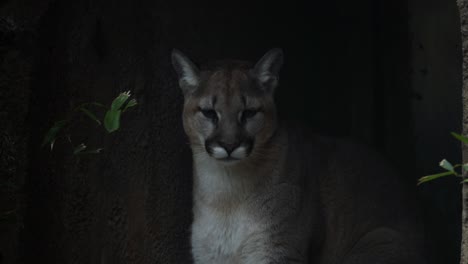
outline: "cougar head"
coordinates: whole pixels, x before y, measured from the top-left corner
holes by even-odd
[[[187,57],[178,50],[172,50],[172,63],[178,75],[180,87],[184,96],[183,121],[184,129],[189,138],[194,154],[207,154],[211,157],[220,161],[229,163],[242,160],[251,156],[260,155],[273,135],[277,127],[276,109],[273,97],[275,89],[278,85],[278,74],[283,61],[283,54],[281,49],[271,49],[252,67],[249,63],[234,61],[226,62],[209,67],[200,69]]]

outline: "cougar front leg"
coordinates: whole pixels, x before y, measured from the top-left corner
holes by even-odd
[[[290,184],[282,183],[269,188],[265,193],[259,193],[251,204],[253,205],[249,213],[254,222],[260,223],[256,230],[245,239],[238,251],[237,257],[240,261],[239,264],[302,264],[306,263],[306,258],[299,248],[303,241],[298,240],[305,235],[296,233],[299,203],[299,192],[298,187]]]
[[[239,250],[237,258],[239,260],[239,264],[287,264],[304,264],[306,260],[299,251],[300,250],[292,248],[293,243],[287,239],[281,238],[275,238],[268,234],[257,233],[250,236]]]
[[[400,233],[389,228],[379,228],[365,234],[345,257],[342,263],[345,264],[421,264],[425,263],[419,256],[418,252],[410,251],[413,247],[408,245],[410,242]]]

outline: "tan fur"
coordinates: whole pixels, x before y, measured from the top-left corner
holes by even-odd
[[[191,241],[194,260],[198,264],[273,264],[277,263],[368,264],[424,263],[419,256],[420,236],[408,196],[392,170],[378,154],[364,147],[342,140],[333,140],[316,136],[299,127],[278,123],[272,94],[278,83],[278,70],[283,58],[280,50],[271,50],[254,66],[237,62],[226,63],[211,68],[200,70],[183,55],[175,50],[174,65],[181,79],[189,82],[180,81],[185,99],[183,117],[184,128],[191,143],[194,165],[194,218]],[[228,153],[226,142],[236,142],[238,149],[253,142],[251,149],[242,158],[226,161],[223,154]],[[250,109],[260,109],[250,113],[248,120],[241,118]]]

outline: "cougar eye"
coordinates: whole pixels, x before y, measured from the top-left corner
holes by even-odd
[[[254,117],[258,112],[258,110],[256,109],[247,109],[242,112],[241,120],[244,122],[248,119]]]
[[[207,118],[213,120],[217,120],[218,117],[216,111],[213,109],[200,109],[201,113]]]

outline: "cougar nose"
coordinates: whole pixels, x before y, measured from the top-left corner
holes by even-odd
[[[234,143],[218,142],[219,145],[226,150],[226,152],[230,155],[234,150],[240,146],[240,142],[239,144],[238,142]]]

